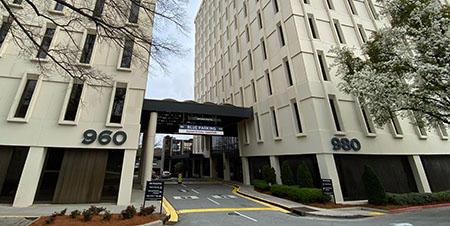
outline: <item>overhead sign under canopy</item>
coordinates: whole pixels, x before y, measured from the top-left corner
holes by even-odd
[[[224,135],[224,132],[222,127],[211,126],[193,125],[180,125],[179,130],[178,132],[184,134],[203,135]]]

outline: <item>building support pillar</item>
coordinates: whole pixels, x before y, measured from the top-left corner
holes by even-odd
[[[276,178],[277,185],[278,184],[282,184],[281,177],[281,173],[279,161],[277,156],[270,156],[270,164],[273,169],[274,167]]]
[[[214,168],[215,168],[215,167],[214,161],[211,155],[209,159],[210,163],[210,177],[213,178],[217,178]]]
[[[332,179],[335,200],[338,204],[344,202],[338,174],[333,154],[318,154],[316,155],[319,169],[321,178],[326,179]]]
[[[153,166],[154,148],[155,139],[157,123],[157,112],[151,112],[147,130],[145,134],[144,135],[146,139],[145,145],[143,150],[145,153],[144,169],[143,182],[144,185],[142,189],[145,190],[145,187],[146,181],[151,181],[152,179]]]
[[[203,163],[204,159],[202,157],[199,162],[200,162],[200,170],[199,174],[200,178],[203,178],[204,174],[203,172],[204,168],[203,167]]]
[[[225,153],[225,152],[222,153],[223,159],[222,157],[223,161],[223,169],[222,169],[224,174],[222,175],[224,175],[224,179],[225,181],[229,181],[231,180],[230,171],[230,162],[229,157],[228,159]]]
[[[195,159],[191,159],[192,165],[191,170],[191,174],[193,178],[195,174],[195,168],[196,164],[195,163]]]
[[[243,178],[243,183],[246,185],[250,185],[250,172],[248,158],[246,157],[241,157],[242,162]]]
[[[431,193],[431,189],[429,184],[428,179],[421,160],[419,155],[415,155],[411,156],[408,156],[408,158],[414,177],[418,190],[421,193]]]
[[[47,148],[43,147],[30,147],[28,153],[19,183],[13,204],[13,207],[27,207],[32,205],[36,194],[38,185],[45,160],[47,152]]]
[[[134,170],[136,155],[137,150],[132,149],[124,150],[124,154],[122,167],[118,197],[117,205],[120,206],[126,206],[130,204],[131,202],[132,191],[134,174]]]

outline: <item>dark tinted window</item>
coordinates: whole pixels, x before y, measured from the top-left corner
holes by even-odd
[[[25,118],[27,112],[33,95],[37,82],[37,80],[33,80],[29,79],[26,84],[15,114],[14,117],[21,118]]]
[[[140,6],[140,0],[132,0],[132,2],[130,10],[129,22],[132,23],[137,23],[138,19],[139,12]]]
[[[124,106],[126,92],[126,88],[116,88],[116,92],[115,94],[114,101],[111,114],[110,122],[113,123],[121,123],[123,110]]]
[[[100,17],[102,14],[104,8],[105,0],[97,0],[95,6],[93,13],[93,16],[96,17]]]
[[[64,120],[70,121],[74,121],[76,117],[81,95],[83,88],[83,84],[74,84],[72,88],[66,111],[65,115]]]
[[[48,51],[52,41],[55,31],[55,29],[53,28],[47,28],[43,38],[42,41],[41,45],[38,51],[37,58],[46,58],[47,54]]]
[[[86,36],[86,40],[85,42],[80,60],[81,63],[86,63],[86,64],[90,63],[92,54],[94,48],[96,37],[96,35],[94,34],[89,34]]]
[[[62,11],[64,7],[65,6],[60,3],[56,3],[54,10],[58,11]]]
[[[125,41],[124,48],[122,57],[121,66],[119,67],[126,68],[130,68],[131,64],[131,62],[133,50],[134,43],[133,40],[126,39],[128,40]]]
[[[0,28],[0,47],[1,47],[4,41],[5,40],[10,28],[11,24],[10,22],[3,22]]]

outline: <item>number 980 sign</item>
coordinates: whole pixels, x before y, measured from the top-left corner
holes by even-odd
[[[331,142],[333,150],[336,151],[343,149],[345,151],[353,150],[355,151],[359,151],[361,148],[361,144],[358,139],[354,138],[350,140],[348,138],[344,138],[340,139],[335,137],[331,139]]]
[[[84,144],[91,144],[98,140],[98,142],[102,145],[108,145],[112,140],[114,144],[119,146],[125,143],[127,139],[127,135],[126,132],[122,131],[117,131],[117,132],[113,134],[113,132],[109,130],[105,130],[103,131],[99,134],[94,130],[92,129],[88,129],[90,130],[86,130],[83,134],[83,138],[84,138],[82,142]]]

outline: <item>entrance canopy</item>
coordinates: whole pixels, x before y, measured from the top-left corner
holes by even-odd
[[[237,136],[237,123],[243,120],[248,119],[253,117],[253,109],[251,108],[238,107],[233,105],[227,104],[219,105],[209,102],[202,104],[192,101],[181,102],[170,99],[161,100],[145,99],[143,105],[141,121],[142,129],[144,132],[148,124],[151,112],[158,112],[156,133],[178,134],[181,125],[192,125],[216,127],[223,128],[224,136]]]

